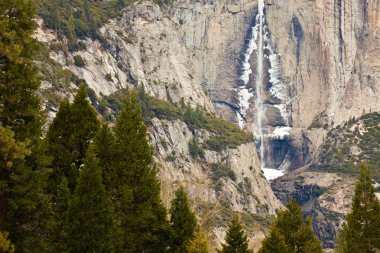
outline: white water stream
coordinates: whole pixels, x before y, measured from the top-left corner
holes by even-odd
[[[251,105],[252,98],[254,98],[254,103],[256,115],[253,131],[257,139],[260,159],[261,163],[261,167],[267,179],[271,180],[283,175],[283,172],[277,168],[267,168],[266,156],[265,152],[266,138],[283,140],[288,135],[291,128],[289,125],[289,113],[287,107],[289,102],[288,93],[288,88],[286,84],[282,82],[281,77],[280,55],[275,53],[271,45],[270,37],[268,28],[265,22],[265,5],[264,0],[258,0],[258,12],[255,18],[255,24],[251,29],[251,33],[246,49],[242,65],[242,72],[240,78],[245,85],[238,87],[238,92],[240,111],[237,115],[240,127],[243,128],[246,122],[242,116],[247,117],[247,112]],[[266,108],[273,107],[278,109],[287,126],[278,126],[270,130],[266,124]],[[272,85],[269,90],[270,94],[277,98],[281,102],[274,104],[270,104],[264,103],[265,96],[264,75],[269,74],[269,81]],[[250,60],[253,53],[257,56],[254,90],[246,86],[250,82],[250,77],[253,73],[250,63]],[[270,68],[266,73],[264,67],[264,61],[267,59],[270,63]],[[269,53],[263,53],[265,49]]]
[[[261,164],[261,169],[265,168],[264,149],[265,148],[264,143],[264,132],[263,125],[265,110],[265,106],[264,108],[262,99],[263,85],[263,52],[264,48],[263,43],[263,34],[264,12],[264,0],[259,0],[258,4],[259,26],[259,31],[258,46],[257,53],[258,51],[257,64],[256,89],[256,98],[255,102],[257,113],[257,126],[259,133],[259,148]]]

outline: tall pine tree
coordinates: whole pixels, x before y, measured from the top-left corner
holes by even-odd
[[[122,245],[121,230],[119,226],[116,222],[116,218],[112,204],[106,193],[102,180],[101,172],[94,154],[89,151],[85,163],[80,175],[79,180],[70,203],[67,218],[67,229],[68,233],[67,240],[68,251],[74,253],[91,252],[95,253],[112,252],[121,252]]]
[[[289,248],[289,252],[293,253],[322,253],[322,246],[318,239],[315,236],[311,227],[311,222],[309,218],[304,222],[301,208],[296,201],[293,199],[288,202],[286,208],[288,209],[280,212],[275,222],[274,228],[278,229],[280,234],[285,237],[285,243]]]
[[[39,81],[37,68],[33,63],[33,58],[38,51],[39,45],[32,35],[36,26],[33,20],[35,16],[35,9],[31,0],[8,0],[0,2],[0,125],[7,127],[13,130],[17,140],[24,140],[34,138],[40,134],[41,126],[40,102],[36,92],[39,86]]]
[[[4,227],[4,221],[10,238],[19,252],[42,252],[49,251],[48,239],[49,221],[48,217],[51,209],[49,196],[44,191],[49,171],[45,168],[47,159],[41,151],[43,150],[40,140],[42,121],[40,109],[40,102],[36,92],[39,86],[38,70],[33,62],[33,57],[37,54],[39,47],[37,41],[32,37],[35,27],[34,19],[35,15],[33,0],[9,0],[0,2],[0,125],[13,131],[15,141],[19,143],[29,143],[28,148],[32,152],[22,160],[15,160],[11,170],[1,167],[1,178],[3,182],[0,194],[0,209],[5,211],[0,227]]]
[[[59,171],[66,176],[70,190],[73,191],[77,181],[80,167],[83,163],[89,145],[96,135],[100,125],[96,112],[88,100],[85,86],[81,85],[74,99],[74,103],[70,105],[68,101],[66,100],[61,103],[60,110],[50,126],[47,136],[49,147],[49,151],[53,158],[53,169]]]
[[[228,228],[227,234],[225,239],[226,243],[222,245],[222,250],[218,251],[220,253],[253,253],[253,251],[248,248],[248,241],[247,236],[246,236],[242,225],[238,217],[234,216]]]
[[[339,253],[358,252],[373,253],[380,252],[380,204],[378,199],[375,194],[375,192],[368,167],[367,167],[366,163],[361,163],[360,174],[356,185],[354,198],[352,204],[351,212],[347,216],[347,223],[343,225],[338,241],[338,245],[337,248]]]
[[[284,236],[280,233],[278,228],[274,225],[272,225],[270,233],[264,240],[262,244],[262,248],[260,249],[259,253],[290,253],[290,251],[286,245]]]
[[[170,217],[171,229],[170,252],[177,253],[185,252],[187,243],[193,239],[195,230],[197,225],[196,219],[194,213],[191,211],[189,201],[186,193],[183,187],[180,187],[175,194],[175,198],[173,199],[170,212],[171,218]]]
[[[186,251],[183,252],[192,253],[209,253],[208,244],[208,242],[205,234],[199,229],[196,231],[195,231],[193,239],[188,242],[186,247]]]
[[[59,252],[63,250],[66,238],[66,232],[64,228],[64,221],[66,217],[69,199],[77,183],[80,167],[83,165],[88,147],[94,138],[99,128],[99,122],[97,118],[97,114],[88,101],[85,85],[81,85],[71,105],[67,99],[61,103],[59,111],[50,126],[47,135],[47,140],[49,152],[52,158],[52,164],[53,171],[49,179],[49,192],[52,196],[53,209],[52,220],[52,229],[51,236],[54,243],[54,251]]]
[[[166,210],[162,204],[160,198],[160,185],[157,178],[157,169],[154,164],[151,150],[147,140],[147,127],[144,125],[138,100],[135,90],[125,97],[123,103],[123,107],[117,118],[114,130],[115,134],[114,155],[113,170],[110,174],[110,183],[107,187],[110,193],[118,215],[121,218],[124,231],[124,243],[127,252],[164,252],[167,247],[167,237],[168,223],[166,217]]]
[[[7,203],[7,197],[6,192],[8,192],[9,170],[11,170],[16,160],[23,160],[26,156],[30,154],[30,151],[27,147],[26,143],[22,143],[18,142],[14,139],[14,132],[7,128],[0,126],[0,164],[1,168],[0,175],[0,227],[0,231],[5,231],[6,227],[6,222],[8,206]]]
[[[114,142],[115,144],[114,136],[111,130],[106,123],[104,123],[95,138],[94,143],[94,151],[99,161],[99,165],[102,169],[102,173],[103,181],[106,187],[107,192],[112,184],[113,163],[114,159],[115,159],[114,154]]]

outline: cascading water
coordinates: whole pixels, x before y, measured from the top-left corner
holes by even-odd
[[[283,140],[289,135],[290,127],[289,113],[290,109],[289,86],[283,82],[281,76],[280,55],[275,52],[271,45],[270,35],[265,16],[265,5],[264,0],[258,0],[258,11],[250,31],[248,40],[241,68],[242,72],[240,78],[242,85],[238,87],[238,92],[240,111],[237,115],[240,127],[245,127],[246,123],[244,118],[248,118],[251,112],[255,114],[253,128],[253,132],[256,136],[259,154],[261,162],[261,167],[268,180],[281,176],[283,172],[281,169],[281,161],[274,161],[273,157],[273,153],[279,150],[274,143]],[[256,66],[256,70],[253,74],[251,63]],[[250,106],[254,104],[254,111]],[[254,98],[254,103],[251,102]]]
[[[263,31],[264,7],[264,0],[259,0],[258,4],[259,26],[259,35],[258,42],[259,42],[257,50],[258,55],[257,58],[257,69],[256,86],[255,84],[256,90],[256,98],[255,102],[257,113],[257,126],[259,133],[260,142],[259,145],[261,165],[261,168],[265,168],[264,149],[264,134],[263,127],[264,113],[265,107],[264,109],[262,98],[263,76]]]

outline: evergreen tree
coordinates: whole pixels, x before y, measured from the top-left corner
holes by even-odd
[[[348,223],[344,222],[341,227],[337,237],[336,240],[336,242],[335,249],[337,253],[345,253],[349,252],[348,243],[347,239],[346,241],[347,235],[347,224]]]
[[[123,108],[117,118],[114,130],[115,136],[113,170],[110,174],[110,182],[112,182],[108,187],[110,193],[118,215],[121,219],[125,234],[124,241],[127,252],[143,252],[147,253],[152,252],[164,252],[167,247],[167,237],[168,223],[166,219],[166,210],[162,204],[160,198],[160,185],[157,179],[157,170],[153,163],[153,158],[151,150],[147,140],[147,127],[144,125],[137,97],[136,92],[132,92],[123,100]]]
[[[344,224],[340,233],[338,242],[339,246],[338,245],[339,252],[361,252],[365,253],[380,252],[380,203],[376,196],[369,170],[366,163],[361,163],[360,174],[356,185],[354,198],[352,204],[351,212],[347,216],[347,224]]]
[[[8,203],[9,210],[8,214],[7,229],[11,240],[14,244],[17,252],[51,252],[51,244],[50,235],[52,207],[51,202],[51,196],[46,193],[50,171],[47,167],[47,158],[43,152],[44,148],[40,142],[31,146],[31,154],[23,161],[17,161],[11,171],[9,182]]]
[[[96,135],[100,127],[100,123],[97,117],[97,113],[93,107],[92,107],[88,98],[86,86],[82,84],[79,89],[74,99],[74,101],[71,107],[71,114],[72,134],[69,140],[69,144],[72,148],[72,152],[76,155],[75,163],[78,169],[84,163],[84,159],[86,155],[88,147]]]
[[[21,143],[17,142],[14,138],[14,132],[9,129],[0,126],[0,189],[0,231],[5,231],[6,227],[7,210],[8,208],[7,201],[7,197],[6,193],[9,191],[8,187],[9,176],[10,172],[9,171],[13,167],[15,160],[23,160],[26,156],[30,154],[30,151],[25,143]]]
[[[195,231],[193,239],[188,242],[186,249],[187,250],[183,252],[192,253],[207,253],[209,252],[208,248],[208,244],[206,236],[201,230],[196,230],[198,231]]]
[[[81,85],[71,106],[67,100],[65,100],[61,103],[59,111],[49,128],[47,136],[50,154],[52,155],[53,159],[52,165],[56,174],[59,170],[66,176],[70,190],[73,191],[77,181],[79,173],[79,169],[83,163],[88,147],[98,131],[100,123],[97,118],[97,114],[88,101],[85,85]]]
[[[228,229],[225,240],[226,242],[227,243],[222,245],[222,250],[217,252],[222,253],[253,253],[253,251],[248,248],[248,240],[241,223],[240,222],[238,217],[233,217],[233,218],[228,228]]]
[[[287,209],[280,212],[275,222],[275,227],[279,229],[280,234],[284,236],[286,245],[288,245],[290,252],[299,253],[322,253],[322,246],[318,239],[315,236],[313,232],[311,227],[311,223],[310,219],[307,219],[306,223],[304,222],[301,208],[293,198],[288,203],[286,207]]]
[[[15,134],[16,140],[24,140],[38,137],[41,130],[40,102],[36,92],[39,86],[38,70],[33,63],[33,58],[38,51],[39,46],[36,40],[32,37],[35,27],[35,23],[33,20],[35,16],[35,11],[32,0],[8,0],[6,1],[0,1],[0,99],[0,125],[12,129]]]
[[[194,232],[197,225],[196,219],[194,213],[191,211],[187,195],[183,187],[181,187],[175,192],[175,197],[172,202],[170,213],[171,217],[170,220],[171,226],[171,230],[170,251],[176,253],[180,253],[185,252],[187,243],[194,237]]]
[[[117,223],[113,208],[111,202],[106,193],[104,185],[102,183],[101,173],[94,155],[89,152],[79,178],[79,181],[69,206],[67,221],[68,233],[67,243],[69,252],[77,253],[88,252],[98,253],[107,252],[120,252],[122,244],[120,229]]]
[[[75,155],[70,151],[72,150],[69,144],[69,140],[73,131],[71,121],[71,110],[69,101],[66,99],[61,102],[58,113],[49,127],[49,130],[47,134],[48,148],[51,155],[53,159],[52,164],[53,169],[54,167],[53,177],[51,181],[53,185],[59,185],[62,180],[62,176],[69,178],[73,178],[76,173],[73,164],[75,160]]]
[[[112,180],[113,166],[113,162],[115,158],[113,150],[115,140],[113,134],[106,123],[102,125],[102,126],[94,140],[94,151],[99,161],[99,165],[102,169],[103,182],[106,187],[107,192],[113,183]]]
[[[272,225],[270,233],[264,240],[262,244],[262,248],[260,249],[259,253],[290,253],[286,244],[284,236],[280,233],[278,228],[276,226]]]
[[[49,227],[50,198],[45,192],[47,178],[49,171],[45,168],[47,157],[40,151],[43,150],[40,139],[42,120],[40,109],[40,102],[36,92],[39,86],[38,70],[33,62],[33,58],[39,50],[39,43],[32,37],[35,27],[34,19],[35,15],[33,1],[29,0],[8,0],[0,2],[0,125],[13,131],[15,140],[18,146],[22,143],[28,144],[27,149],[31,151],[23,160],[19,159],[13,161],[11,170],[0,167],[2,184],[0,196],[0,209],[5,212],[1,214],[3,219],[0,226],[4,228],[4,221],[10,238],[19,252],[44,252],[49,251],[49,242],[47,242]]]

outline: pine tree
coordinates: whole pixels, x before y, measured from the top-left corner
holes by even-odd
[[[0,231],[5,231],[6,227],[7,209],[8,209],[6,192],[10,191],[7,186],[9,179],[9,170],[13,167],[15,160],[23,160],[26,156],[30,154],[30,151],[27,147],[26,143],[21,143],[17,142],[14,138],[15,133],[11,130],[0,126],[0,189]]]
[[[122,221],[123,228],[125,233],[124,244],[127,252],[164,252],[167,246],[167,234],[168,224],[166,218],[166,210],[163,206],[160,199],[160,185],[157,178],[157,168],[154,166],[152,152],[147,140],[147,127],[144,125],[136,93],[132,92],[123,100],[123,108],[117,118],[114,130],[115,136],[113,170],[110,174],[111,183],[108,187],[110,193],[117,212]]]
[[[335,249],[337,253],[345,253],[349,252],[348,244],[348,240],[346,240],[347,236],[347,224],[348,223],[344,222],[341,227],[337,237],[336,240],[336,242]]]
[[[66,177],[71,191],[73,191],[77,181],[79,173],[79,169],[82,165],[89,145],[94,138],[99,128],[100,124],[97,118],[97,114],[88,101],[85,85],[81,85],[71,106],[67,100],[65,100],[61,103],[59,111],[49,128],[47,136],[50,154],[52,155],[53,159],[52,165],[54,169],[62,172]]]
[[[88,98],[86,86],[82,84],[79,89],[77,93],[71,106],[71,114],[72,134],[69,140],[69,146],[73,147],[72,152],[76,155],[76,159],[75,163],[78,169],[83,164],[87,151],[89,145],[96,135],[100,127],[100,123],[97,117],[97,113],[93,107],[92,107]]]
[[[171,230],[170,251],[176,253],[185,252],[187,243],[194,238],[194,232],[197,225],[196,219],[194,213],[191,211],[189,201],[186,193],[183,187],[181,187],[175,192],[175,197],[172,202],[170,213],[171,217],[170,220],[171,226]]]
[[[354,198],[352,204],[351,212],[347,216],[347,224],[343,225],[339,238],[338,245],[339,252],[363,252],[367,253],[378,252],[380,251],[380,203],[376,196],[369,170],[365,162],[361,164],[359,179],[356,184]]]
[[[94,143],[94,151],[99,161],[99,165],[102,169],[102,173],[103,181],[106,187],[107,192],[113,183],[112,180],[113,166],[113,162],[115,158],[114,155],[114,144],[115,142],[113,134],[110,129],[106,123],[104,123],[95,138]]]
[[[79,181],[69,205],[67,220],[68,237],[67,242],[69,252],[77,253],[88,252],[100,253],[105,252],[120,252],[122,244],[121,231],[117,223],[112,204],[106,193],[104,185],[102,183],[101,172],[98,166],[96,158],[92,152],[89,152],[79,178]]]
[[[301,208],[293,198],[288,203],[286,207],[287,209],[280,212],[275,222],[275,227],[279,229],[280,234],[284,236],[286,245],[288,245],[290,252],[299,253],[322,253],[322,246],[318,239],[315,236],[311,227],[311,223],[310,219],[307,219],[306,223],[304,222]]]
[[[35,24],[33,20],[35,16],[35,11],[32,0],[8,0],[0,2],[0,103],[1,107],[0,114],[0,125],[14,130],[16,140],[24,140],[38,137],[41,130],[41,125],[40,102],[36,92],[39,86],[38,70],[33,63],[33,58],[38,51],[39,46],[37,42],[32,36],[35,28]]]
[[[8,205],[9,209],[8,216],[7,229],[11,240],[14,244],[17,252],[51,252],[51,246],[50,235],[52,207],[51,202],[51,196],[46,193],[50,171],[47,167],[47,159],[43,151],[42,143],[36,143],[31,148],[31,155],[27,157],[24,161],[18,161],[13,168],[10,177],[8,185],[9,189],[8,196]]]
[[[228,229],[225,240],[226,242],[227,243],[222,245],[222,250],[217,252],[222,253],[253,253],[253,251],[248,248],[248,240],[241,223],[240,222],[238,217],[233,217],[233,218],[228,228]]]
[[[259,253],[288,253],[290,252],[285,242],[285,237],[281,234],[276,226],[272,225],[270,233],[264,240],[262,244],[262,248],[260,249]]]
[[[66,99],[61,102],[58,113],[49,127],[47,135],[48,146],[49,152],[53,158],[52,165],[54,169],[52,181],[57,181],[52,184],[57,185],[62,180],[61,176],[64,176],[68,178],[73,178],[76,173],[76,169],[73,165],[76,158],[74,154],[70,151],[73,149],[69,146],[69,142],[72,133],[71,112],[69,101]]]
[[[0,122],[1,126],[12,130],[14,134],[14,140],[18,143],[28,143],[27,149],[31,152],[22,160],[13,161],[12,170],[5,170],[1,169],[2,187],[0,208],[7,211],[2,214],[3,219],[2,223],[6,222],[6,229],[9,233],[10,238],[19,252],[44,252],[49,251],[49,242],[47,241],[49,228],[50,198],[45,192],[47,178],[49,171],[45,168],[47,158],[42,152],[40,137],[42,125],[42,114],[40,110],[40,101],[36,92],[39,86],[38,71],[32,60],[39,50],[39,43],[32,37],[35,27],[34,17],[35,13],[32,0],[9,0],[0,2]]]
[[[207,253],[209,252],[208,247],[208,242],[206,236],[202,231],[198,229],[199,230],[195,231],[193,239],[188,242],[186,249],[187,250],[183,252],[192,253]]]

